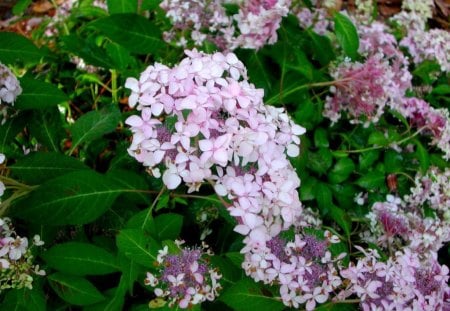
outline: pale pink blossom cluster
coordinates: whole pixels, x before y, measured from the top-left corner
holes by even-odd
[[[267,44],[274,44],[277,40],[277,32],[283,17],[289,13],[290,0],[259,0],[243,1],[235,0],[231,1],[217,0],[212,1],[198,0],[181,1],[177,0],[164,0],[160,6],[165,11],[173,26],[171,30],[164,33],[165,40],[174,43],[179,46],[186,47],[191,43],[195,46],[201,46],[207,40],[213,43],[221,50],[233,50],[237,48],[259,49]],[[239,8],[238,13],[232,16],[228,16],[223,5],[227,2],[237,4]]]
[[[443,108],[437,109],[432,107],[430,104],[423,100],[415,97],[409,97],[411,98],[406,98],[398,105],[392,108],[399,112],[408,119],[412,126],[422,131],[421,133],[430,135],[432,139],[430,143],[443,151],[443,159],[450,160],[450,117],[448,109]]]
[[[3,106],[3,103],[13,105],[17,97],[22,93],[22,89],[18,80],[8,67],[0,63],[0,106]]]
[[[293,123],[283,110],[265,106],[262,100],[263,91],[248,83],[244,66],[233,53],[208,55],[194,51],[186,51],[187,58],[173,68],[160,64],[148,67],[141,75],[139,80],[128,78],[125,85],[132,90],[129,100],[130,107],[136,106],[142,115],[129,117],[126,121],[133,133],[133,142],[127,151],[156,176],[161,176],[160,167],[165,169],[162,175],[163,181],[169,189],[175,189],[184,181],[194,192],[204,181],[222,179],[225,173],[223,168],[229,169],[234,166],[250,166],[257,163],[260,167],[255,167],[260,176],[283,169],[289,164],[284,153],[296,157],[299,153],[299,139],[297,135],[304,133],[304,129]],[[271,155],[280,156],[277,162],[271,163]],[[275,148],[268,152],[267,145]]]
[[[155,288],[154,292],[157,297],[169,298],[169,307],[178,307],[182,309],[190,308],[205,301],[212,301],[216,298],[221,287],[219,281],[222,277],[217,270],[210,267],[209,258],[212,255],[206,245],[193,249],[182,247],[183,241],[174,241],[180,249],[178,254],[169,254],[168,245],[158,252],[157,261],[157,272],[153,273],[147,272],[147,276],[144,282],[145,284]]]
[[[328,19],[328,14],[325,8],[317,8],[311,9],[304,7],[294,8],[294,13],[297,17],[299,21],[300,28],[306,29],[310,28],[316,33],[320,35],[325,35],[328,30],[333,27],[333,22]]]
[[[382,55],[378,53],[371,56],[363,63],[346,60],[333,69],[331,74],[335,81],[330,89],[331,95],[326,98],[323,115],[328,118],[334,123],[338,121],[341,117],[344,111],[352,123],[362,123],[366,125],[370,123],[376,123],[384,112],[384,108],[389,102],[397,99],[396,84],[393,79],[395,75],[387,61],[383,59]]]
[[[450,72],[450,34],[448,31],[440,29],[432,29],[428,31],[422,30],[413,30],[409,31],[407,36],[400,41],[400,45],[407,48],[408,51],[411,56],[414,63],[419,64],[426,60],[430,60],[435,61],[439,64],[441,71],[446,73]]]
[[[18,236],[11,227],[11,220],[8,218],[0,218],[0,292],[5,289],[12,288],[24,288],[22,287],[32,288],[33,279],[32,274],[45,275],[44,271],[39,269],[39,266],[32,263],[33,257],[30,250],[30,246],[27,238]],[[40,246],[44,244],[36,234],[33,239],[33,246]]]
[[[360,305],[363,311],[380,310],[406,310],[410,311],[421,310],[427,311],[448,310],[449,304],[448,300],[450,289],[447,284],[449,270],[447,266],[439,264],[435,255],[426,257],[422,257],[418,252],[407,249],[397,252],[386,261],[382,261],[376,250],[365,251],[362,247],[355,247],[365,255],[355,264],[351,263],[347,269],[341,270],[341,274],[346,280],[347,287],[336,297],[340,300],[355,294],[360,300]]]
[[[8,111],[10,106],[13,106],[16,99],[22,92],[22,89],[18,80],[8,67],[0,63],[0,108],[1,124],[5,123],[8,116]]]
[[[288,15],[291,2],[291,0],[252,0],[248,1],[241,1],[239,12],[234,17],[240,31],[239,37],[237,35],[235,46],[253,49],[258,49],[262,47],[266,44],[273,44],[278,40],[277,31],[280,26],[282,18]]]

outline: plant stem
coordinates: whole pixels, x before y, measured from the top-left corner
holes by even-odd
[[[147,222],[150,216],[151,215],[154,208],[159,200],[161,196],[165,191],[167,189],[166,186],[163,186],[158,194],[152,203],[152,204],[149,209],[149,211],[146,216],[144,220],[143,224],[141,228],[144,229]]]

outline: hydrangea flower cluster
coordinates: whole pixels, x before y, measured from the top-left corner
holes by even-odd
[[[363,311],[378,310],[445,310],[448,305],[444,299],[449,296],[450,289],[447,284],[449,269],[444,265],[440,265],[435,256],[421,258],[418,253],[407,249],[397,252],[385,262],[381,260],[376,250],[365,251],[362,247],[355,246],[365,255],[355,264],[351,263],[349,267],[341,271],[341,275],[346,279],[347,287],[337,297],[343,299],[355,293],[361,301],[360,305]]]
[[[13,105],[17,97],[22,93],[22,89],[19,82],[15,76],[8,67],[0,63],[0,104],[2,107],[4,102],[5,103]]]
[[[398,105],[392,108],[398,111],[409,120],[412,126],[422,130],[424,134],[429,134],[432,138],[431,145],[434,145],[438,148],[443,151],[443,159],[450,160],[450,117],[448,109],[436,109],[430,106],[430,104],[419,98],[412,97],[410,98],[406,98]]]
[[[234,16],[241,34],[236,39],[236,45],[244,48],[259,49],[267,43],[272,44],[277,41],[277,31],[280,26],[281,21],[283,17],[288,15],[291,2],[291,0],[252,0],[248,1],[242,1],[238,14]]]
[[[185,48],[191,40],[195,46],[201,46],[205,40],[212,42],[221,50],[233,50],[239,47],[253,49],[258,49],[267,44],[274,44],[277,40],[277,31],[280,26],[281,19],[289,13],[290,0],[259,0],[243,1],[235,0],[231,1],[217,0],[212,1],[196,0],[183,1],[175,0],[164,0],[160,5],[173,25],[172,29],[164,34],[166,41],[174,43]],[[240,7],[238,13],[232,16],[228,16],[223,6],[226,2],[236,4]]]
[[[33,265],[33,256],[30,249],[28,239],[17,235],[12,228],[10,219],[6,218],[0,218],[0,292],[5,289],[12,288],[19,289],[25,287],[32,289],[33,274],[40,275],[45,275],[44,271],[39,269],[39,265]],[[44,244],[36,234],[33,239],[33,246],[40,246]]]
[[[295,234],[293,241],[287,241],[280,235],[273,238],[262,247],[251,249],[247,246],[243,250],[245,257],[243,266],[247,274],[257,281],[262,281],[267,284],[280,284],[280,295],[283,302],[286,306],[297,308],[304,303],[307,310],[314,310],[317,303],[323,303],[330,299],[330,294],[336,290],[341,284],[341,279],[336,268],[337,264],[345,255],[345,253],[333,259],[328,248],[329,244],[339,242],[338,238],[325,231],[323,240],[309,234]]]
[[[168,246],[165,246],[159,253],[157,257],[158,272],[153,274],[148,272],[144,283],[155,288],[154,292],[157,297],[169,297],[169,308],[175,306],[185,309],[193,306],[207,300],[213,301],[221,288],[219,281],[221,276],[217,271],[209,266],[208,257],[211,254],[205,245],[200,249],[196,249],[182,248],[178,254],[168,254]],[[175,241],[180,248],[182,241]]]
[[[426,174],[418,174],[415,178],[415,186],[411,190],[411,194],[405,196],[404,199],[407,204],[415,206],[426,206],[436,211],[439,217],[450,224],[450,169],[445,169],[444,171],[440,171],[437,167],[431,167]]]
[[[333,22],[327,19],[328,14],[326,10],[322,8],[311,9],[304,7],[294,8],[294,14],[298,17],[300,27],[304,29],[312,28],[314,32],[320,35],[325,35],[328,29],[333,27]]]
[[[222,50],[226,49],[233,38],[235,30],[232,24],[232,19],[228,17],[223,6],[223,0],[206,1],[202,0],[190,0],[186,1],[176,0],[165,0],[161,2],[160,7],[165,11],[173,26],[171,30],[164,33],[164,39],[168,42],[173,42],[179,46],[186,47],[190,40],[197,46],[201,46],[206,39],[214,43]],[[186,38],[187,34],[190,34],[190,38]]]
[[[414,63],[419,64],[425,60],[430,60],[435,61],[440,65],[441,71],[446,73],[450,72],[450,34],[448,31],[439,29],[432,29],[428,31],[418,30],[409,31],[407,36],[400,41],[400,45],[407,48],[408,51],[411,56]]]
[[[388,194],[386,202],[377,202],[373,204],[371,212],[366,216],[370,221],[370,232],[364,232],[361,237],[368,242],[375,243],[387,249],[394,250],[400,250],[406,246],[413,251],[419,252],[423,254],[432,253],[436,253],[446,242],[450,241],[450,231],[449,220],[445,218],[445,212],[440,211],[434,217],[425,215],[423,208],[423,203],[419,204],[421,184],[417,184],[413,190],[418,192],[406,196],[403,200]],[[423,180],[419,176],[416,181]],[[428,179],[424,178],[426,185]],[[424,190],[423,197],[426,197]]]
[[[426,23],[427,20],[432,17],[433,14],[434,2],[433,0],[403,0],[402,3],[402,11],[405,11],[411,13],[409,14],[414,14],[419,17]]]
[[[395,90],[396,85],[393,80],[394,74],[389,65],[380,54],[375,54],[367,59],[364,63],[357,62],[353,63],[347,60],[340,64],[332,71],[331,75],[335,80],[333,86],[329,89],[333,95],[326,98],[323,115],[328,118],[334,123],[338,121],[342,116],[342,112],[346,112],[349,118],[351,123],[363,123],[367,126],[370,122],[377,123],[384,110],[385,107],[389,101],[396,99],[397,93]],[[361,120],[363,116],[368,119]]]

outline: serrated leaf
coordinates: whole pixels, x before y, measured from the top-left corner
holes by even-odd
[[[72,275],[84,276],[85,275],[102,275],[112,273],[119,270],[115,257],[110,253],[104,249],[92,244],[76,242],[69,242],[53,246],[41,255],[46,262],[48,266],[61,272]]]
[[[91,111],[85,114],[79,118],[71,128],[72,132],[72,144],[71,151],[72,151],[81,144],[84,143],[90,142],[94,140],[103,136],[103,135],[114,131],[120,120],[120,113],[116,107],[110,107],[97,111]]]
[[[347,56],[348,56],[354,60],[357,58],[358,54],[359,43],[359,39],[358,34],[356,28],[348,17],[340,13],[336,13],[334,17],[335,31],[337,39]]]
[[[130,259],[139,264],[145,267],[150,268],[154,268],[154,262],[156,261],[156,257],[160,248],[160,244],[153,239],[149,236],[144,234],[142,230],[138,229],[122,229],[117,236],[116,241],[117,246],[120,252]]]
[[[321,65],[324,66],[328,65],[335,57],[334,51],[330,41],[327,37],[319,35],[308,29],[307,33],[311,40],[312,53],[314,59],[318,60]]]
[[[10,166],[10,168],[13,174],[26,183],[31,184],[41,184],[46,181],[68,173],[85,169],[90,169],[77,159],[58,153],[37,152],[18,160],[14,165]]]
[[[108,69],[112,67],[112,62],[105,50],[97,46],[94,41],[94,38],[82,38],[74,34],[62,37],[61,40],[64,44],[65,49],[71,53],[75,54],[85,61],[85,63],[95,66],[104,68]]]
[[[131,52],[142,54],[154,53],[158,51],[164,43],[161,39],[161,32],[157,26],[144,17],[136,14],[126,13],[121,14],[115,14],[89,23],[88,26],[97,30],[103,33],[113,41],[121,45]]]
[[[12,64],[16,62],[23,62],[27,64],[31,64],[38,63],[45,54],[45,53],[36,47],[33,42],[26,38],[22,36],[12,32],[0,32],[0,62],[7,64]]]
[[[13,149],[11,143],[17,135],[20,132],[24,129],[27,119],[22,116],[21,116],[7,120],[4,124],[0,126],[0,153],[4,153],[7,157],[13,153]]]
[[[20,78],[20,83],[23,90],[21,95],[17,97],[15,105],[18,109],[26,110],[27,109],[43,109],[57,105],[67,101],[68,99],[67,95],[57,87],[55,85],[39,80],[26,77]]]
[[[285,307],[279,298],[268,295],[271,293],[263,288],[265,287],[260,283],[256,283],[252,280],[246,278],[236,283],[227,290],[223,292],[219,298],[219,300],[223,302],[235,310],[244,311],[252,311],[256,310],[261,311],[282,311]]]
[[[69,303],[75,305],[81,306],[93,304],[104,300],[105,298],[97,289],[94,285],[87,280],[81,277],[68,275],[61,273],[57,272],[48,276],[49,283],[53,290],[57,293],[60,298]]]
[[[52,225],[83,224],[89,223],[99,217],[109,208],[120,193],[127,190],[120,187],[105,176],[90,170],[82,170],[73,172],[50,180],[44,183],[33,191],[26,197],[14,203],[12,213],[18,217],[34,223]]]

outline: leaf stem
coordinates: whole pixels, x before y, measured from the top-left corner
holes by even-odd
[[[149,211],[146,216],[145,218],[142,226],[141,229],[144,229],[147,222],[152,213],[153,210],[160,198],[167,188],[165,187],[167,186],[163,186],[156,197],[152,203],[152,204],[149,209]]]

